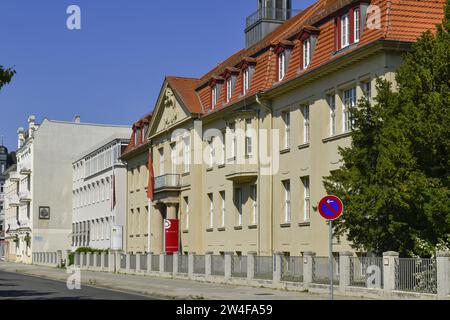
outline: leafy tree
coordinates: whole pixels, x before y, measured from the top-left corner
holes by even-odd
[[[348,148],[339,148],[344,163],[341,168],[324,179],[324,186],[329,194],[335,194],[343,199],[345,207],[345,216],[336,223],[336,233],[347,237],[356,248],[381,254],[383,251],[394,250],[409,256],[417,255],[431,256],[437,247],[450,247],[450,80],[450,0],[447,0],[444,19],[435,34],[429,31],[423,34],[405,57],[396,75],[397,89],[393,92],[391,83],[381,79],[377,79],[377,95],[372,104],[364,100],[359,101],[358,106],[352,110],[355,126],[352,136],[352,145]]]
[[[5,85],[9,83],[16,72],[10,68],[5,69],[4,67],[0,65],[0,89]]]

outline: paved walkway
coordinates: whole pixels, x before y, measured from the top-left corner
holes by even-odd
[[[88,285],[100,288],[104,288],[145,295],[153,298],[185,300],[193,299],[222,300],[325,300],[329,297],[324,294],[316,294],[304,292],[293,292],[264,288],[257,288],[245,286],[228,285],[197,282],[197,281],[173,279],[165,279],[154,277],[134,275],[123,275],[99,272],[81,271],[81,284]],[[59,269],[46,267],[0,262],[0,271],[17,273],[27,275],[66,282],[68,275],[64,269]],[[338,296],[336,295],[335,300],[348,300],[357,298]]]

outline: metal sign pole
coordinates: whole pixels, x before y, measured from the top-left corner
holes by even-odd
[[[329,268],[330,288],[330,300],[333,300],[333,253],[333,227],[333,220],[329,220]]]

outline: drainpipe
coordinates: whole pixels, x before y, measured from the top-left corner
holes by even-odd
[[[273,251],[273,228],[274,224],[273,217],[273,175],[271,175],[270,194],[270,210],[271,218],[270,235],[270,239],[271,251]],[[267,105],[261,101],[259,92],[256,96],[256,102],[262,107],[269,113],[271,117],[270,122],[270,129],[274,128],[273,127],[273,117],[272,110],[271,106]],[[258,225],[259,223],[258,230],[258,253],[260,256],[260,237],[261,231],[260,208],[260,188],[258,188]],[[261,165],[260,161],[258,161],[258,181],[260,181],[260,169]],[[259,142],[259,129],[258,131],[258,144]],[[259,121],[258,124],[259,126]]]

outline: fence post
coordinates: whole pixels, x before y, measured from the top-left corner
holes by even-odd
[[[78,253],[74,253],[74,266],[78,267],[82,267],[81,266],[80,254]]]
[[[163,253],[160,254],[159,263],[159,273],[162,274],[165,272],[165,254]]]
[[[128,252],[126,255],[126,265],[125,272],[128,273],[130,272],[130,255]]]
[[[213,252],[206,252],[205,255],[205,277],[207,278],[211,276],[212,266],[212,258]]]
[[[85,259],[86,253],[82,252],[81,254],[80,252],[80,268],[86,267],[85,266],[86,259],[85,261]]]
[[[67,268],[68,268],[70,264],[70,254],[73,252],[70,250],[66,250],[66,255],[65,260],[66,258],[65,263],[66,261],[65,266]],[[75,266],[75,262],[74,260],[74,264]],[[74,258],[75,260],[75,257]]]
[[[57,267],[62,267],[62,250],[58,250],[57,253]]]
[[[304,283],[312,283],[313,281],[313,260],[316,254],[312,252],[304,252],[303,256],[303,260],[304,268],[303,267],[304,276],[303,274],[304,279]]]
[[[193,252],[189,252],[188,255],[188,277],[191,279],[194,273],[194,259],[195,253]]]
[[[247,255],[247,280],[250,281],[254,279],[255,269],[255,258],[257,254],[256,252],[248,252]]]
[[[141,269],[140,271],[140,266],[141,254],[137,253],[135,259],[135,264],[136,262],[135,269],[135,273],[140,273]]]
[[[445,252],[441,251],[436,253],[437,283],[437,293],[439,298],[444,298],[450,295],[450,251]]]
[[[180,254],[180,252],[177,252],[173,253],[173,275],[177,275],[178,273],[178,262]]]
[[[232,273],[232,260],[233,252],[225,252],[224,259],[224,273],[225,281],[229,281],[231,279]]]
[[[384,281],[383,285],[385,291],[394,291],[396,286],[396,276],[395,269],[396,260],[399,256],[399,252],[388,251],[390,252],[387,252],[383,253],[383,277]]]
[[[93,268],[94,270],[97,269],[98,253],[96,252],[94,253],[93,254]]]
[[[350,252],[340,252],[339,255],[339,284],[340,290],[345,291],[345,288],[349,286],[350,285],[351,277],[351,257],[354,255]]]
[[[116,251],[115,256],[115,272],[119,272],[121,268],[121,257],[122,253],[120,251]]]
[[[279,283],[281,282],[282,266],[282,253],[280,252],[275,252],[274,255],[275,259],[275,263],[273,271],[273,283]]]
[[[100,262],[100,267],[101,271],[104,271],[105,267],[104,260],[105,262],[105,252],[101,252],[100,257],[101,261]]]
[[[150,274],[152,270],[152,257],[153,253],[151,252],[150,251],[147,255],[147,273],[149,273]]]

